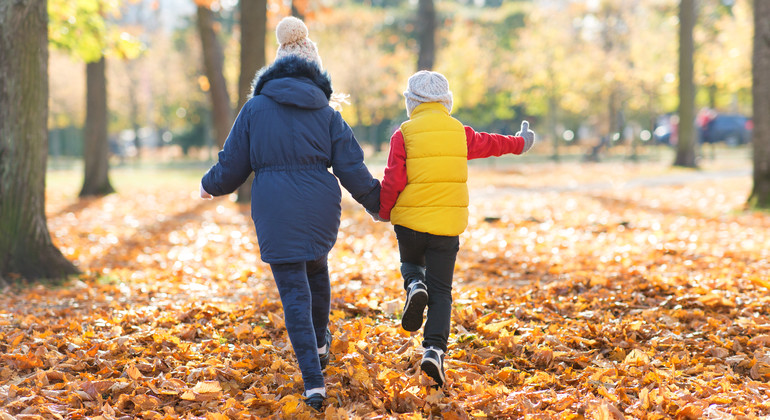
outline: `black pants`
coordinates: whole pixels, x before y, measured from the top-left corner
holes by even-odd
[[[405,288],[413,281],[420,280],[425,282],[428,292],[428,311],[423,333],[423,347],[435,346],[446,352],[450,329],[452,306],[452,290],[453,272],[459,247],[459,236],[441,236],[420,232],[398,225],[394,225],[399,247],[402,274]]]

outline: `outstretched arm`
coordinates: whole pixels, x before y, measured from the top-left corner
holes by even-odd
[[[466,126],[465,129],[468,148],[468,160],[493,156],[500,156],[506,154],[522,154],[528,151],[532,146],[534,142],[534,132],[528,129],[528,122],[524,121],[522,124],[522,130],[513,136],[481,132],[477,132],[470,127]]]

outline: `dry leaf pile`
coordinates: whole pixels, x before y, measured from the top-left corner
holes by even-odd
[[[471,174],[472,201],[470,227],[462,236],[455,277],[453,328],[446,362],[447,386],[437,391],[419,369],[421,335],[400,330],[399,317],[404,300],[395,239],[389,224],[376,224],[347,197],[338,243],[331,255],[333,359],[326,371],[329,396],[325,413],[313,414],[301,401],[301,379],[284,327],[280,303],[267,265],[261,263],[248,209],[226,198],[201,202],[193,192],[198,185],[172,181],[122,187],[120,194],[84,201],[74,199],[76,186],[48,192],[49,227],[58,247],[85,272],[65,285],[5,290],[0,301],[0,420],[50,418],[152,419],[173,418],[229,419],[244,418],[410,419],[531,418],[749,419],[770,417],[770,215],[742,211],[750,186],[749,177],[728,177],[677,185],[632,183],[656,168],[610,164],[590,166],[523,166],[515,170],[474,168]]]

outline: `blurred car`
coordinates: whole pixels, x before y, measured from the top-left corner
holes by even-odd
[[[737,114],[717,114],[699,127],[700,139],[702,143],[718,143],[723,142],[730,146],[735,146],[750,143],[753,125],[752,120],[748,117]]]

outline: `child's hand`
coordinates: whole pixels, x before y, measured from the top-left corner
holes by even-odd
[[[389,222],[389,219],[384,219],[380,217],[378,213],[374,213],[367,210],[367,213],[372,217],[373,221],[378,222]]]
[[[200,187],[200,197],[203,199],[212,199],[213,197],[212,195],[207,192],[201,184]]]
[[[525,143],[521,153],[527,152],[533,145],[535,141],[535,133],[529,129],[529,125],[528,121],[524,120],[521,125],[521,130],[514,135],[518,136],[523,137],[525,141]]]

